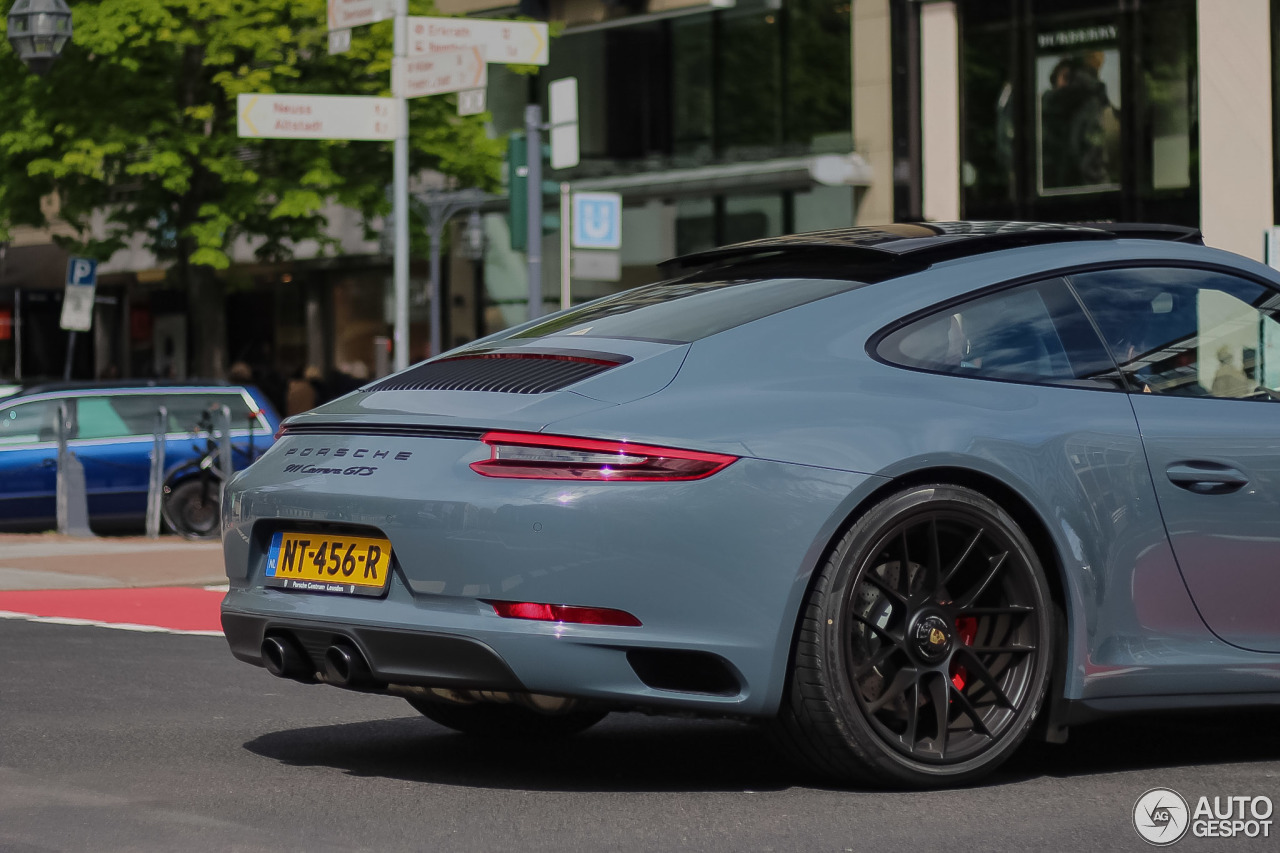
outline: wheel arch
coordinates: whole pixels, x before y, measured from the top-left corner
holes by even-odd
[[[1081,629],[1076,624],[1077,610],[1060,548],[1043,517],[1022,493],[997,477],[985,472],[959,466],[933,466],[912,470],[892,477],[865,496],[850,510],[820,551],[821,556],[811,569],[802,600],[806,600],[819,574],[818,569],[854,523],[874,506],[891,495],[912,487],[940,483],[969,488],[996,502],[1009,514],[1028,538],[1045,571],[1054,613],[1054,652],[1047,696],[1032,735],[1053,742],[1065,741],[1067,712],[1066,684],[1070,666],[1071,643]],[[794,664],[797,643],[804,614],[802,606],[795,616],[788,658],[788,673]]]

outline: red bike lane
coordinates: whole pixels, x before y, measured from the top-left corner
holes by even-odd
[[[220,545],[216,543],[193,543],[167,537],[157,540],[128,537],[77,539],[46,534],[0,534],[0,618],[99,626],[138,631],[165,632],[221,636],[220,603],[225,591]]]

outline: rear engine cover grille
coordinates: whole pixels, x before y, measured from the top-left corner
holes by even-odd
[[[469,354],[426,363],[364,389],[369,392],[384,391],[444,390],[536,394],[557,391],[625,363],[630,358],[602,353],[506,352]]]

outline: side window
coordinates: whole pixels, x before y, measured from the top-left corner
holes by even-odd
[[[210,409],[225,405],[230,409],[232,429],[243,429],[247,428],[250,409],[240,393],[232,391],[200,394],[192,393],[161,395],[155,402],[166,406],[169,414],[170,432],[189,432],[195,430],[203,414]]]
[[[57,437],[58,400],[41,400],[13,405],[0,411],[0,446],[19,445],[55,441]]]
[[[1280,306],[1280,295],[1261,284],[1214,271],[1167,268],[1144,268],[1104,271],[1072,276],[1071,283],[1094,318],[1132,391],[1166,395],[1269,400],[1280,399],[1280,325],[1275,318]]]
[[[77,438],[84,439],[117,438],[146,434],[131,427],[116,409],[114,405],[116,399],[109,397],[81,397],[77,403],[77,416],[79,427]]]
[[[1079,384],[1114,373],[1114,367],[1081,309],[1061,278],[1017,287],[947,308],[890,334],[878,345],[879,356],[894,364],[937,372],[1045,384]]]

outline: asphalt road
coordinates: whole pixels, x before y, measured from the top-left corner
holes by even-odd
[[[550,745],[475,741],[436,727],[397,699],[289,683],[232,660],[221,638],[134,633],[100,628],[0,620],[0,851],[417,851],[909,851],[1148,850],[1131,825],[1133,803],[1149,787],[1168,786],[1187,796],[1267,795],[1280,804],[1280,711],[1108,723],[1077,729],[1067,746],[1032,745],[982,787],[925,793],[850,791],[818,787],[777,758],[760,730],[742,723],[616,715],[577,738]],[[1186,837],[1173,850],[1276,850],[1278,842]]]

